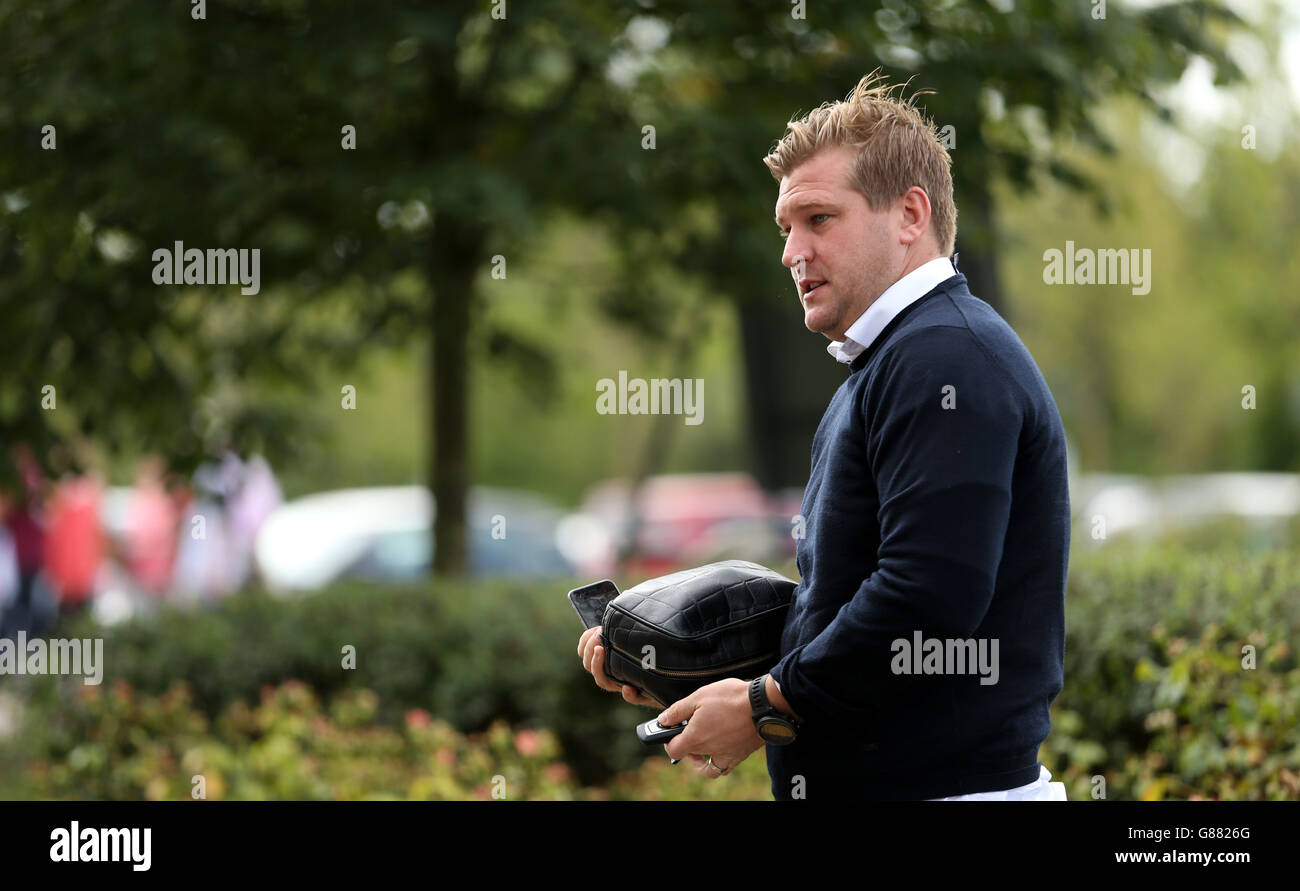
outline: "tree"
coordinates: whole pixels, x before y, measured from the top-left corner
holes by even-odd
[[[599,4],[471,2],[306,5],[292,0],[209,4],[203,19],[191,5],[63,0],[38,5],[0,2],[7,90],[0,102],[0,126],[15,150],[0,162],[9,200],[0,220],[0,310],[8,321],[0,335],[8,366],[0,403],[0,434],[44,448],[66,435],[86,435],[120,449],[147,442],[184,466],[198,461],[219,440],[293,456],[294,406],[258,404],[248,381],[293,382],[316,356],[353,357],[363,346],[400,341],[417,327],[432,331],[430,469],[437,506],[435,569],[451,575],[465,570],[465,495],[472,472],[466,419],[469,343],[484,338],[506,359],[538,361],[525,341],[475,327],[478,277],[551,208],[565,206],[636,215],[636,196],[624,188],[626,159],[639,148],[622,93],[603,77],[631,12]],[[185,248],[259,250],[261,287],[154,285],[155,252],[181,242]],[[49,383],[60,395],[56,413],[40,409],[40,387]]]

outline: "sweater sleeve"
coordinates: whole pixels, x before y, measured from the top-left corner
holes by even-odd
[[[862,471],[872,476],[879,496],[880,541],[877,568],[814,639],[786,654],[771,672],[788,702],[805,721],[845,721],[860,725],[887,719],[891,705],[910,691],[917,678],[892,671],[896,639],[912,642],[916,631],[924,638],[969,639],[982,621],[993,595],[1010,512],[1012,480],[1024,410],[1010,377],[967,328],[932,326],[891,345],[859,395],[854,422],[866,425]],[[855,484],[844,479],[831,481],[837,489]]]

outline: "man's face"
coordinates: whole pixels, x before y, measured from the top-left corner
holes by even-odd
[[[887,288],[900,278],[908,249],[897,239],[902,217],[898,206],[873,212],[863,195],[848,184],[855,148],[844,146],[819,152],[781,180],[776,212],[777,225],[788,234],[781,262],[791,270],[805,314],[805,326],[811,331],[823,333],[831,340],[843,340],[847,329]]]

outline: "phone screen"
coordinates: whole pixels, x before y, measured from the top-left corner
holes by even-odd
[[[593,584],[574,589],[569,592],[568,596],[585,628],[589,628],[601,625],[606,605],[620,594],[616,584],[608,579]]]

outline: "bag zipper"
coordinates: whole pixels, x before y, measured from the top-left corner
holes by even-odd
[[[747,660],[743,662],[707,670],[696,670],[692,671],[661,669],[657,668],[643,669],[655,674],[673,677],[703,677],[736,670],[752,665],[761,663],[778,656],[780,653],[772,653]],[[614,651],[635,662],[640,665],[641,658],[633,655],[616,646],[611,646]]]

